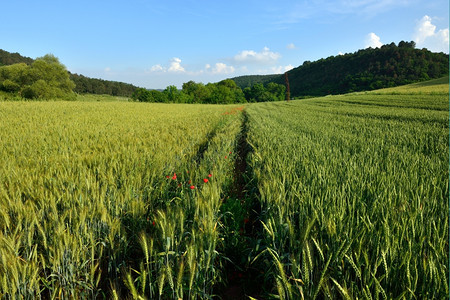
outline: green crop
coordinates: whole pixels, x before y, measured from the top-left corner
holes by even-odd
[[[427,95],[414,97],[402,95],[348,95],[272,104],[251,105],[247,110],[250,124],[249,141],[254,147],[251,164],[257,180],[262,208],[262,221],[267,249],[258,259],[265,257],[267,264],[266,280],[273,283],[271,292],[282,299],[347,298],[408,298],[435,299],[448,297],[448,213],[449,185],[448,160],[448,96]]]
[[[0,270],[0,299],[124,299],[209,299],[227,294],[227,285],[253,298],[298,299],[440,299],[448,297],[449,223],[449,116],[448,95],[440,85],[438,92],[426,85],[394,90],[326,97],[286,102],[248,104],[244,106],[131,103],[87,96],[83,102],[0,102]]]
[[[217,254],[219,209],[224,192],[232,182],[233,158],[223,159],[234,149],[241,122],[239,114],[227,114],[230,106],[152,105],[129,103],[79,103],[61,102],[13,103],[0,103],[0,152],[2,159],[0,173],[0,295],[5,298],[73,298],[122,297],[130,293],[135,297],[201,297],[212,294],[212,287],[220,278],[220,260]]]

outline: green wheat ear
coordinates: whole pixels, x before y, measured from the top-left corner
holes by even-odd
[[[162,295],[165,282],[165,278],[167,273],[165,269],[165,267],[163,267],[160,272],[158,280],[158,286],[159,296],[161,296]]]
[[[127,273],[124,280],[125,280],[125,283],[131,292],[132,296],[134,299],[138,299],[139,297],[139,296],[130,273],[128,271]]]
[[[276,278],[276,285],[279,298],[281,300],[285,299],[285,292],[284,287],[282,281],[278,278]]]
[[[183,281],[184,265],[184,261],[182,260],[180,264],[179,262],[178,269],[179,267],[176,281],[176,285],[177,297],[179,298],[183,298]]]

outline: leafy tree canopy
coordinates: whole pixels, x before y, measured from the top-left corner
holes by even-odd
[[[75,84],[70,80],[69,75],[64,65],[62,65],[56,57],[50,54],[44,56],[35,60],[29,65],[21,63],[0,67],[0,89],[7,92],[16,93],[27,99],[47,99],[56,98],[72,100],[76,98],[73,91]]]
[[[137,88],[137,87],[131,84],[120,82],[91,78],[81,75],[68,72],[71,80],[75,83],[75,87],[73,90],[75,93],[82,94],[88,93],[93,94],[104,94],[116,96],[121,96],[130,97]],[[22,56],[18,53],[11,53],[7,51],[0,49],[0,66],[4,66],[22,63],[28,65],[32,65],[35,60],[31,58]]]
[[[269,83],[266,88],[263,84],[258,84],[251,88],[242,89],[236,85],[234,81],[229,78],[218,83],[209,83],[206,85],[192,81],[187,82],[182,85],[182,90],[178,90],[176,86],[169,86],[162,92],[155,90],[149,90],[141,88],[136,90],[131,97],[134,101],[147,102],[189,103],[221,104],[244,103],[248,101],[256,102],[284,100],[285,86],[274,83]],[[250,93],[245,91],[249,89]],[[256,90],[262,90],[256,93]]]

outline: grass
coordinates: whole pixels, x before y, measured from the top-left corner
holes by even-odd
[[[124,102],[110,97],[87,96],[78,102],[54,101],[0,102],[0,246],[0,298],[11,299],[125,298],[146,299],[209,299],[227,291],[226,284],[258,284],[258,288],[245,286],[239,290],[255,297],[280,299],[357,298],[435,299],[448,297],[449,125],[448,83],[445,95],[442,80],[383,91],[316,98],[286,102],[249,104],[244,107],[220,105],[173,105]],[[232,247],[240,247],[233,256]]]
[[[449,76],[444,77],[432,80],[420,82],[412,84],[391,88],[389,88],[372,91],[369,93],[384,94],[388,94],[392,93],[397,94],[430,94],[428,93],[437,94],[449,94]]]

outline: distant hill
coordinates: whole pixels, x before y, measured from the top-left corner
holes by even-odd
[[[115,96],[119,96],[130,97],[138,87],[131,84],[120,82],[115,81],[111,81],[100,79],[91,78],[78,74],[74,74],[69,72],[70,78],[76,85],[74,92],[82,94],[86,93],[93,94],[105,94]]]
[[[10,65],[18,63],[24,63],[28,65],[29,65],[34,61],[32,58],[26,57],[23,56],[18,53],[11,53],[7,51],[0,49],[0,66],[5,65]]]
[[[95,94],[104,94],[116,96],[121,96],[130,97],[133,93],[138,87],[131,84],[121,82],[111,81],[99,79],[90,78],[79,74],[74,74],[69,72],[70,78],[75,84],[74,92],[82,94],[86,93]],[[0,49],[0,66],[5,65],[10,65],[19,63],[23,63],[30,65],[33,63],[34,59],[20,55],[19,53],[11,53],[7,51]]]
[[[398,86],[427,80],[445,76],[449,74],[449,55],[442,53],[433,53],[426,49],[415,49],[415,43],[402,41],[397,45],[393,43],[375,49],[369,48],[353,53],[330,57],[313,62],[306,61],[300,66],[289,71],[288,73],[291,97],[308,96],[321,96],[329,94],[341,94],[350,92],[371,90]],[[266,79],[255,75],[255,80],[263,79],[262,83],[274,82],[280,84],[285,84],[285,75],[276,76],[268,75]],[[252,76],[244,76],[247,82],[252,82]],[[247,86],[238,84],[239,80],[235,82],[242,88]]]
[[[252,87],[254,84],[259,83],[266,83],[272,81],[276,78],[280,76],[280,74],[272,74],[268,75],[247,75],[231,78],[236,84],[238,86],[242,89],[243,89],[247,87]]]

